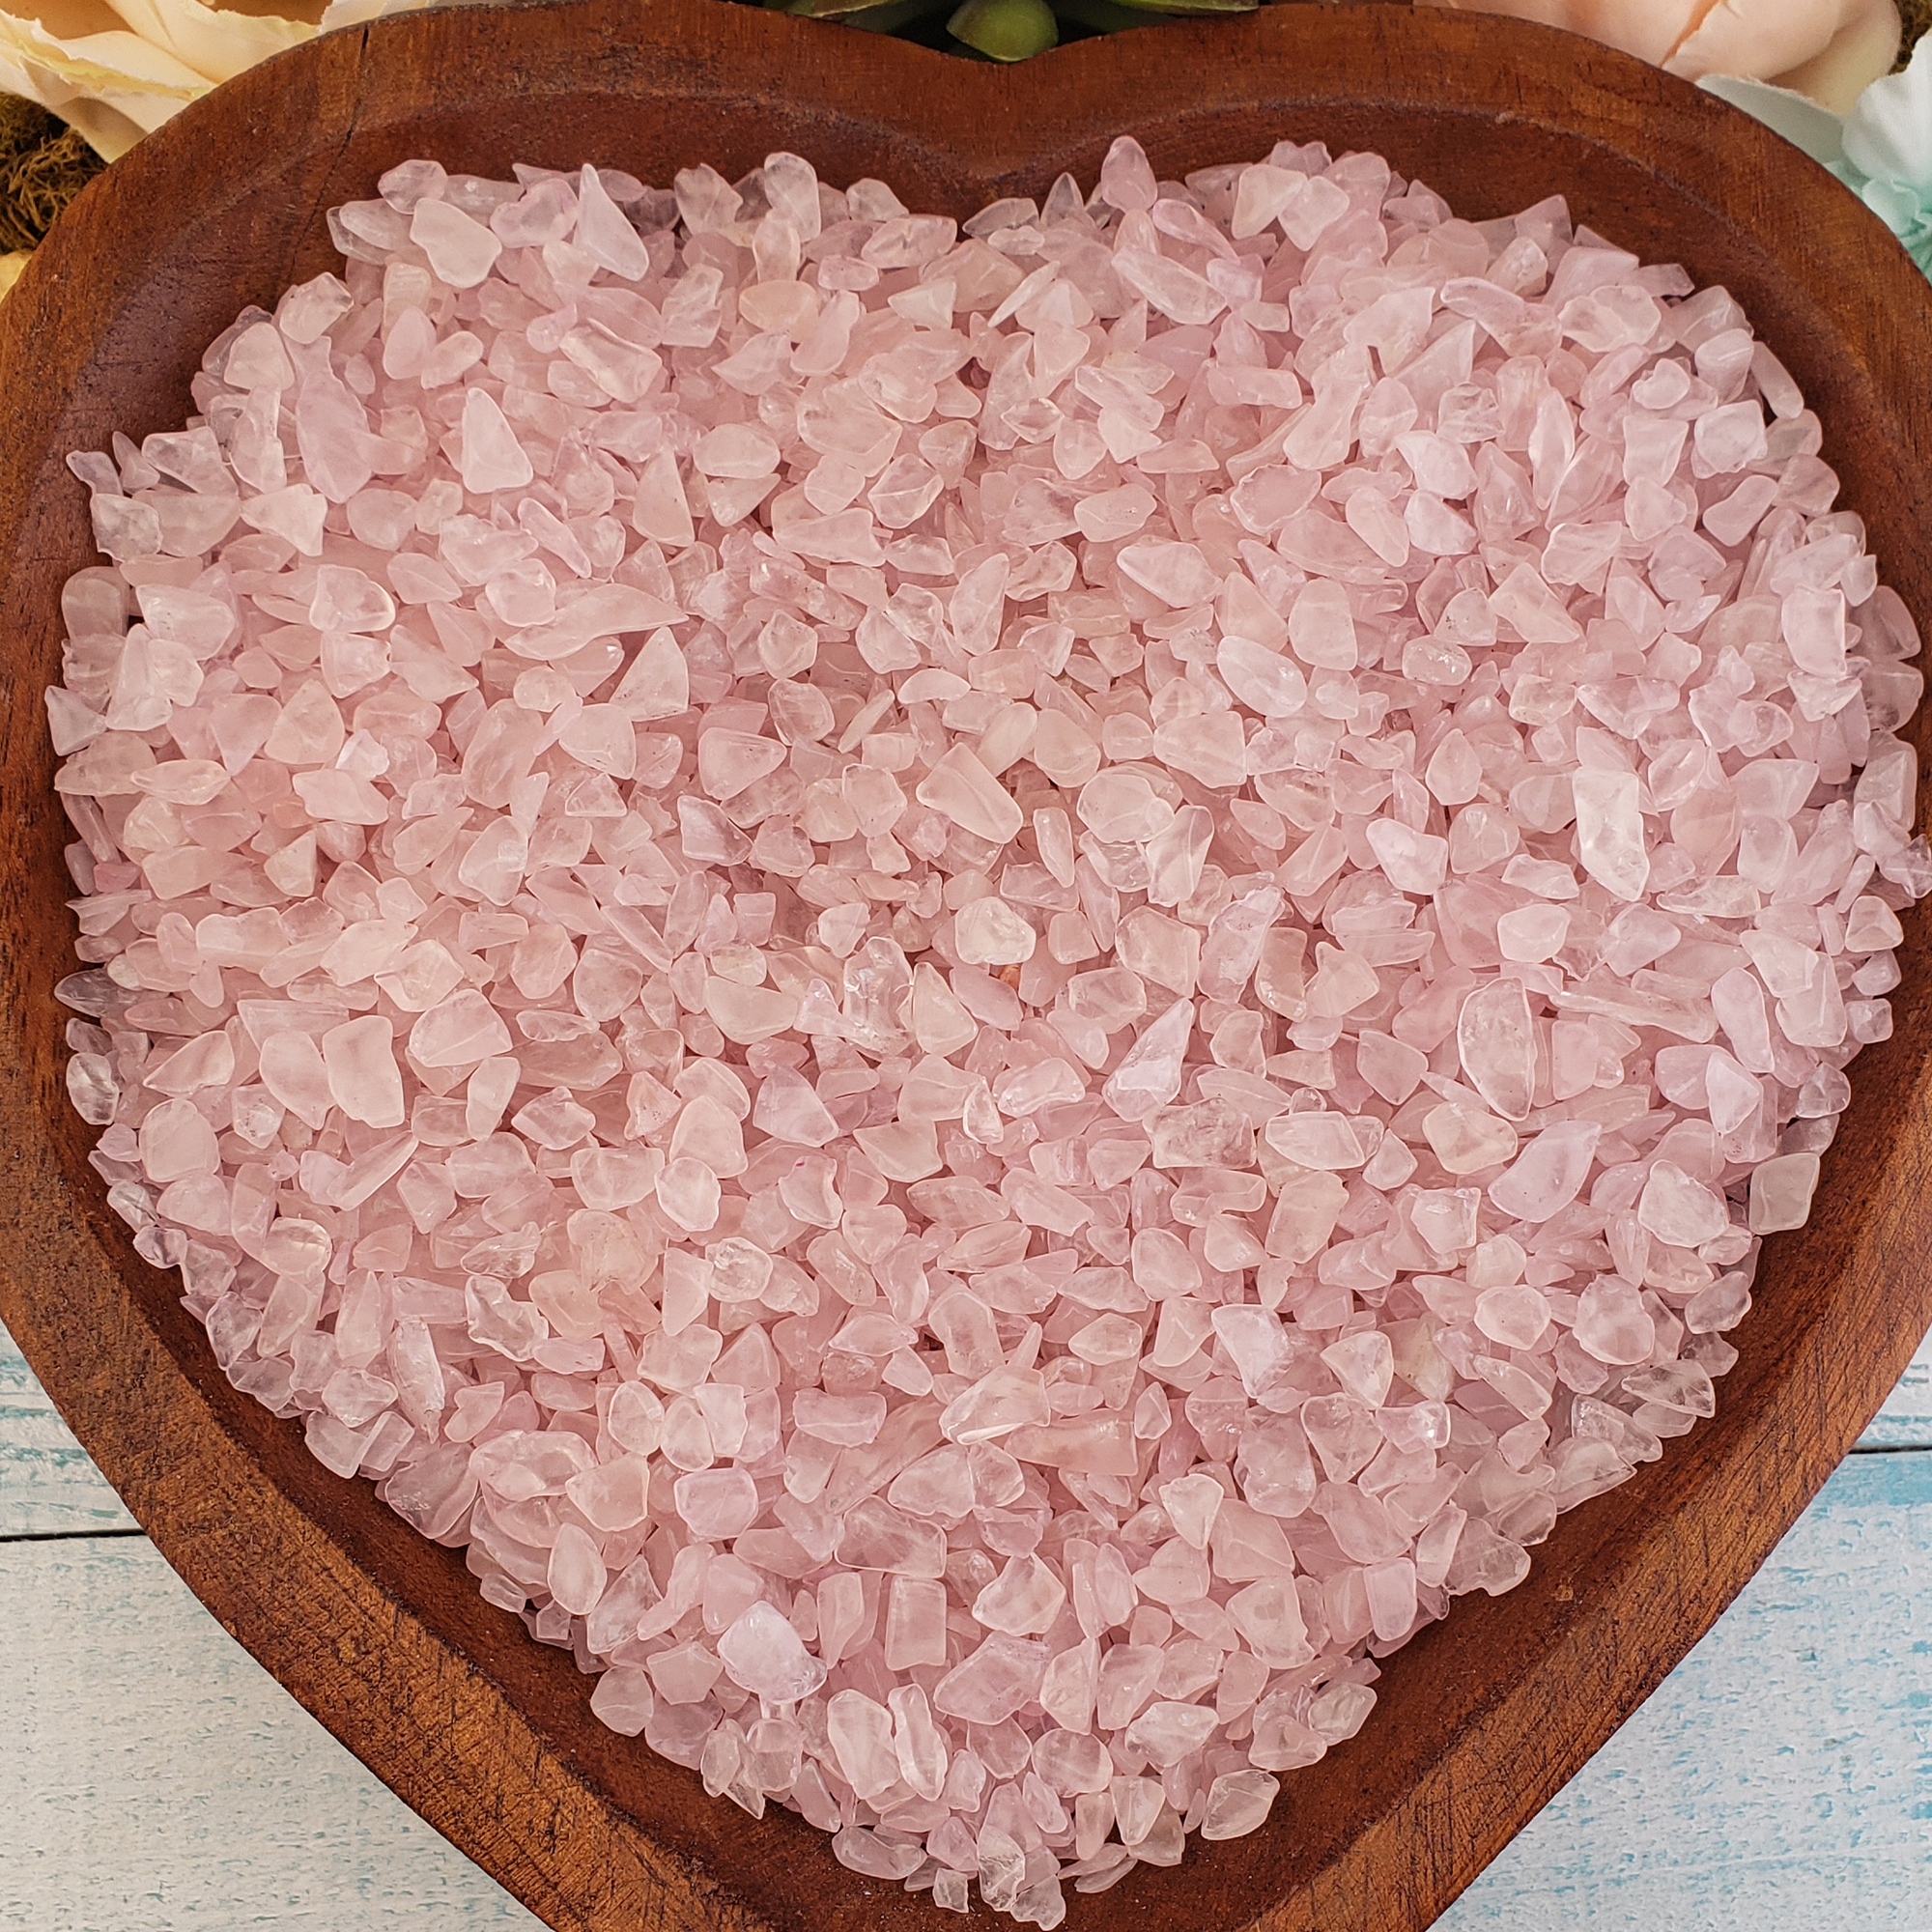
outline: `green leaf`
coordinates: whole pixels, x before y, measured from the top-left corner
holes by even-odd
[[[1237,14],[1257,11],[1261,0],[1109,0],[1110,4],[1120,5],[1123,11],[1168,14]]]
[[[1259,0],[1054,0],[1059,15],[1100,33],[1111,33],[1156,24],[1163,19],[1214,13],[1235,14],[1255,11]]]
[[[887,0],[887,4],[880,4],[880,0],[791,0],[785,10],[797,16],[838,20],[843,24],[889,32],[926,14],[938,12],[945,0]]]
[[[1010,63],[1025,60],[1055,46],[1058,42],[1058,25],[1051,8],[1041,0],[966,0],[948,21],[948,31],[958,41],[993,61]]]

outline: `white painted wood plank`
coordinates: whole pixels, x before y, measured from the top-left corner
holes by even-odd
[[[70,1433],[4,1328],[0,1326],[0,1541],[17,1536],[133,1527],[133,1520]]]
[[[1928,1335],[1901,1380],[1859,1443],[1859,1448],[1932,1448],[1932,1335]]]
[[[540,1922],[405,1806],[318,1725],[212,1620],[143,1537],[0,1544],[0,1586],[9,1609],[0,1659],[0,1926],[30,1932],[240,1932],[273,1927],[337,1932],[541,1932]]]
[[[1839,1924],[1863,1932],[1925,1932],[1932,1920],[1932,1455],[1900,1452],[1850,1458],[1718,1626],[1562,1794],[1538,1817],[1438,1924],[1438,1932],[1785,1932]]]

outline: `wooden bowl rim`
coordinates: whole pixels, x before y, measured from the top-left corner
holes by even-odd
[[[820,1835],[781,1812],[754,1825],[587,1717],[586,1680],[477,1599],[458,1557],[421,1542],[359,1485],[328,1476],[288,1429],[229,1387],[165,1278],[140,1262],[84,1157],[90,1136],[67,1108],[52,992],[70,927],[46,907],[47,860],[63,840],[35,686],[55,655],[54,589],[76,554],[57,543],[68,439],[101,440],[114,389],[145,380],[111,358],[92,392],[87,381],[147,280],[260,209],[279,178],[314,192],[282,266],[318,260],[320,210],[341,194],[327,160],[399,125],[411,71],[461,76],[483,100],[575,95],[727,104],[734,84],[877,139],[890,130],[923,168],[968,154],[976,200],[1052,178],[1025,143],[1039,117],[1068,156],[1165,109],[1203,123],[1248,88],[1302,112],[1377,103],[1414,122],[1517,128],[1649,174],[1789,277],[1794,343],[1813,325],[1846,350],[1844,420],[1873,418],[1866,509],[1893,530],[1932,516],[1932,403],[1907,375],[1932,363],[1932,292],[1878,223],[1798,152],[1710,96],[1593,43],[1508,18],[1400,8],[1279,7],[1240,21],[1168,25],[1070,46],[1010,71],[710,0],[550,0],[412,14],[321,38],[241,76],[146,140],[76,201],[0,310],[0,634],[15,666],[0,790],[18,834],[0,854],[0,1212],[17,1236],[0,1255],[0,1312],[68,1421],[168,1559],[229,1631],[384,1781],[556,1928],[913,1926],[930,1907],[835,1865]],[[1075,1932],[1165,1913],[1206,1928],[1389,1932],[1429,1923],[1690,1648],[1789,1526],[1882,1401],[1932,1317],[1923,1196],[1932,1064],[1925,921],[1909,916],[1898,1038],[1861,1057],[1858,1098],[1807,1231],[1773,1242],[1719,1414],[1622,1489],[1563,1519],[1522,1587],[1498,1603],[1470,1599],[1389,1663],[1384,1703],[1360,1742],[1293,1778],[1266,1830],[1069,1905]],[[1932,616],[1932,574],[1895,543],[1882,560],[1922,623]],[[238,157],[209,187],[208,155]],[[1898,501],[1876,501],[1888,458]]]

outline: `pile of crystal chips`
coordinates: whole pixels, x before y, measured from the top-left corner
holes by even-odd
[[[1122,139],[1090,198],[1070,177],[956,225],[779,154],[736,187],[698,167],[663,191],[608,169],[491,183],[411,161],[330,220],[347,264],[229,327],[205,355],[187,428],[74,458],[106,562],[69,582],[63,686],[48,693],[86,969],[68,980],[70,1086],[142,1256],[180,1271],[223,1370],[432,1539],[465,1547],[483,1594],[595,1673],[594,1710],[746,1808],[796,1807],[856,1870],[1054,1926],[1065,1897],[1263,1824],[1279,1784],[1364,1724],[1380,1658],[1471,1589],[1509,1590],[1552,1524],[1712,1412],[1763,1234],[1802,1224],[1860,1044],[1887,1037],[1900,911],[1932,878],[1914,822],[1918,639],[1819,456],[1821,425],[1731,298],[1574,227],[1560,200],[1476,225],[1373,156],[1296,147],[1164,184]]]

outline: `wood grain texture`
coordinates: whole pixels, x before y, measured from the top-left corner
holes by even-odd
[[[451,10],[323,38],[198,102],[84,193],[0,312],[0,632],[11,667],[0,800],[14,835],[0,855],[0,1216],[21,1235],[0,1258],[0,1312],[110,1480],[185,1579],[279,1679],[388,1782],[558,1929],[925,1926],[930,1906],[838,1868],[818,1834],[781,1813],[754,1826],[589,1719],[584,1679],[479,1602],[461,1564],[309,1461],[297,1435],[226,1387],[167,1281],[139,1264],[84,1161],[88,1132],[65,1108],[52,988],[71,939],[37,690],[57,660],[56,587],[88,554],[82,497],[60,467],[65,451],[179,421],[198,349],[240,308],[327,264],[321,212],[414,152],[478,171],[596,158],[656,180],[699,157],[735,172],[788,145],[837,179],[888,175],[912,203],[964,212],[997,192],[1039,190],[1062,165],[1092,175],[1110,136],[1131,126],[1163,172],[1263,153],[1280,135],[1377,148],[1480,217],[1560,188],[1592,227],[1739,296],[1828,423],[1827,447],[1893,582],[1923,624],[1932,616],[1932,293],[1872,218],[1797,151],[1705,95],[1603,48],[1509,20],[1388,9],[1278,8],[1242,21],[1152,28],[998,71],[711,0],[580,0],[552,8]],[[1924,919],[1909,920],[1896,1038],[1869,1054],[1810,1229],[1773,1242],[1721,1414],[1620,1491],[1565,1520],[1510,1598],[1469,1602],[1394,1660],[1372,1731],[1306,1775],[1266,1830],[1071,1907],[1073,1932],[1137,1920],[1406,1932],[1430,1921],[1657,1684],[1770,1550],[1882,1401],[1932,1317],[1925,1182],[1932,1168],[1932,997]]]
[[[1439,1932],[1786,1932],[1841,1918],[1866,1932],[1923,1932],[1932,1918],[1932,1714],[1924,1693],[1925,1600],[1932,1591],[1932,1456],[1863,1456],[1841,1467],[1737,1602],[1656,1693],[1450,1910]],[[145,1540],[88,1540],[0,1548],[0,1577],[23,1638],[7,1649],[0,1694],[0,1927],[41,1932],[534,1932],[539,1922],[375,1780],[221,1632]]]

